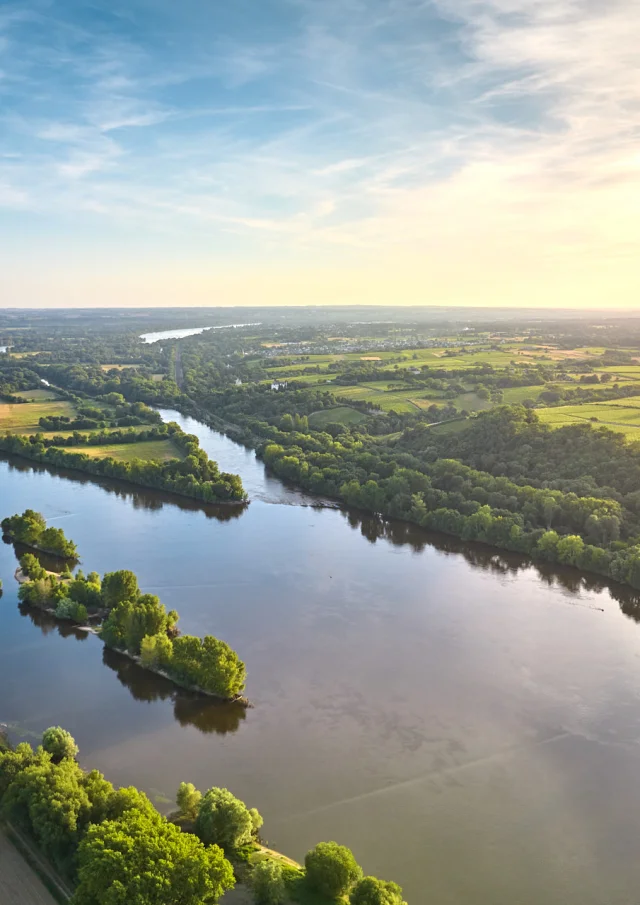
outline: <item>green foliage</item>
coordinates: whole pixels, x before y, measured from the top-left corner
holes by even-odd
[[[209,635],[202,639],[192,636],[178,636],[173,643],[173,653],[169,668],[170,674],[179,681],[191,687],[197,687],[224,698],[231,698],[240,694],[244,689],[246,674],[245,665],[234,651],[224,642]]]
[[[33,580],[45,578],[47,573],[40,563],[36,556],[30,553],[25,553],[20,559],[20,569],[24,575]]]
[[[249,842],[254,832],[254,819],[244,803],[235,797],[228,789],[213,787],[207,791],[201,800],[196,821],[196,832],[205,844],[218,844],[227,851],[232,851]]]
[[[55,614],[56,618],[71,621],[79,625],[86,625],[88,617],[87,608],[82,604],[67,597],[59,600],[56,605]]]
[[[308,881],[311,887],[326,896],[336,898],[347,893],[355,883],[359,881],[362,876],[362,871],[355,859],[351,850],[334,842],[323,842],[316,845],[314,849],[310,850],[305,857],[305,865]]]
[[[267,859],[258,862],[252,870],[250,881],[256,902],[260,905],[279,905],[284,901],[286,892],[282,868],[278,862],[272,859]]]
[[[60,727],[50,727],[44,732],[42,740],[42,748],[50,755],[53,762],[58,763],[66,758],[74,759],[77,755],[79,750],[73,738],[69,732]]]
[[[16,777],[28,766],[35,762],[36,756],[28,743],[21,743],[14,750],[4,743],[4,738],[0,750],[0,804],[4,795],[7,790]]]
[[[220,848],[213,846],[207,848],[192,834],[182,832],[159,815],[130,810],[117,820],[106,820],[90,827],[78,850],[78,885],[72,901],[73,905],[166,905],[170,901],[186,905],[200,905],[217,902],[220,895],[234,885],[233,870]]]
[[[141,662],[144,667],[150,669],[168,669],[171,663],[173,652],[173,644],[170,638],[166,635],[161,635],[147,635],[142,639],[140,652],[141,656]]]
[[[105,574],[102,581],[102,597],[104,606],[111,609],[124,602],[136,599],[139,593],[138,583],[136,575],[131,570],[121,570]]]
[[[351,893],[349,901],[351,905],[406,905],[402,898],[402,889],[396,884],[392,882],[383,881],[373,877],[365,877],[359,881]]]
[[[176,798],[176,802],[181,816],[193,820],[197,818],[200,803],[203,795],[197,790],[193,784],[182,782],[179,787]]]
[[[28,508],[22,515],[16,515],[3,519],[1,525],[3,533],[15,541],[61,557],[76,559],[77,551],[75,544],[66,538],[63,531],[58,528],[47,528],[44,516]]]

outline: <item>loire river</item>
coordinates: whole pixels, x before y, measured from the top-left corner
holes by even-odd
[[[64,725],[77,737],[84,766],[100,768],[114,783],[140,785],[161,807],[168,806],[180,781],[226,786],[264,815],[267,841],[299,860],[316,841],[334,839],[350,846],[367,872],[400,882],[411,905],[625,905],[637,901],[640,873],[637,838],[640,825],[640,630],[607,589],[586,590],[576,572],[553,577],[487,550],[434,540],[416,528],[387,525],[337,509],[314,507],[313,500],[267,477],[252,453],[196,422],[177,416],[225,470],[240,472],[254,502],[244,511],[209,508],[121,485],[94,483],[79,475],[51,473],[29,463],[0,461],[1,516],[35,507],[79,544],[84,570],[134,569],[143,588],[179,610],[183,632],[216,634],[237,649],[248,665],[248,694],[256,707],[246,712],[189,697],[84,636],[18,609],[13,546],[0,543],[0,721],[8,722],[15,738],[36,739],[47,725]]]

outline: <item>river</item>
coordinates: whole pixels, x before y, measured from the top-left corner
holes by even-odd
[[[172,339],[179,339],[201,334],[206,331],[213,330],[232,329],[241,327],[256,326],[260,326],[258,321],[253,323],[245,323],[220,325],[196,328],[174,329],[145,333],[140,335],[140,339],[147,344],[154,343],[158,341]]]
[[[84,570],[134,569],[143,588],[179,610],[183,632],[219,635],[239,651],[248,666],[248,694],[256,708],[245,711],[192,698],[103,648],[99,641],[19,610],[13,573],[17,563],[12,545],[0,544],[0,689],[0,721],[9,723],[14,738],[36,739],[49,724],[66,726],[80,743],[82,765],[100,768],[114,783],[140,785],[162,808],[168,806],[180,781],[226,786],[265,816],[265,838],[298,860],[316,841],[334,839],[350,846],[367,872],[400,882],[410,905],[541,905],[625,905],[636,900],[640,874],[636,845],[640,816],[640,636],[632,598],[622,597],[624,609],[605,587],[588,587],[576,572],[547,573],[495,551],[434,538],[411,526],[387,524],[329,507],[268,477],[253,453],[193,420],[165,412],[195,434],[223,469],[240,473],[253,501],[245,510],[209,507],[122,485],[96,483],[78,474],[53,473],[24,461],[0,461],[1,516],[35,507],[79,544]]]

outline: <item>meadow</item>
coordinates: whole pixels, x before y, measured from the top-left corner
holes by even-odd
[[[162,463],[175,459],[183,459],[184,457],[180,449],[169,440],[156,440],[134,443],[79,447],[77,451],[85,453],[92,458],[105,458],[109,457],[121,462],[130,462],[137,459]]]
[[[347,406],[339,406],[333,408],[321,410],[313,413],[309,416],[309,424],[313,429],[322,430],[329,423],[335,422],[350,425],[357,424],[366,418],[366,415],[354,409]]]
[[[35,433],[39,431],[39,421],[40,417],[63,416],[72,418],[75,414],[75,409],[71,402],[59,400],[51,401],[38,399],[34,402],[18,404],[0,403],[0,433],[6,433],[10,432],[17,433]]]

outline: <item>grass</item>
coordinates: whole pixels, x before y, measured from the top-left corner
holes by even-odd
[[[58,398],[56,394],[50,390],[37,388],[39,389],[25,390],[19,391],[15,394],[31,401],[44,401],[57,400]]]
[[[129,462],[138,459],[147,461],[166,462],[172,459],[182,459],[184,454],[169,440],[155,440],[135,443],[94,446],[84,446],[70,449],[85,453],[92,458],[102,458],[111,457],[118,461]]]
[[[356,424],[366,419],[366,415],[354,409],[347,406],[341,406],[333,408],[322,410],[312,413],[309,417],[309,423],[312,428],[321,428],[330,422],[335,422],[345,424]]]
[[[115,363],[113,364],[104,364],[100,366],[102,371],[108,371],[114,369],[118,370],[122,370],[136,368],[139,366],[135,364],[119,364]]]
[[[32,403],[18,404],[0,403],[0,432],[4,433],[8,432],[33,433],[39,430],[39,418],[47,416],[62,416],[73,417],[75,413],[74,405],[65,401],[37,401]]]
[[[544,422],[555,428],[577,423],[590,423],[593,427],[604,426],[622,433],[633,439],[640,439],[640,399],[632,397],[631,399],[616,403],[606,402],[563,406],[540,409],[536,410],[539,417]]]

